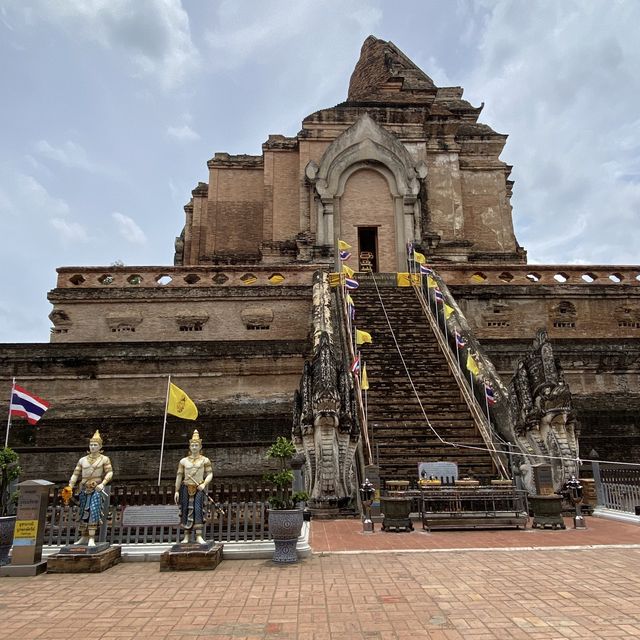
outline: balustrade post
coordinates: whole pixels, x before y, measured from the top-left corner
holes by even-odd
[[[596,493],[596,506],[605,506],[605,499],[600,470],[600,463],[594,459],[592,462],[592,470],[594,481]]]

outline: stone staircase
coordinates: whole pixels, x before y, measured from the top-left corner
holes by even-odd
[[[414,485],[418,478],[417,471],[419,462],[449,461],[458,463],[460,477],[467,474],[484,482],[497,477],[490,454],[486,451],[458,448],[443,444],[428,426],[394,343],[376,288],[372,286],[361,287],[351,295],[356,306],[356,326],[372,334],[373,343],[360,346],[362,358],[366,365],[370,388],[367,393],[369,430],[374,461],[378,462],[382,480],[408,480]],[[484,447],[483,441],[475,426],[472,416],[462,397],[412,288],[380,286],[379,291],[398,343],[425,411],[433,428],[444,440],[462,444]]]

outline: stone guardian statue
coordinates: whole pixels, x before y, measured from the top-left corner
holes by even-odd
[[[92,547],[96,546],[95,541],[96,532],[104,517],[104,506],[107,495],[104,491],[105,486],[110,483],[113,477],[113,472],[110,459],[102,453],[103,442],[98,429],[89,441],[89,453],[79,460],[69,481],[67,492],[70,494],[78,482],[79,523],[80,537],[74,544]]]
[[[180,508],[181,525],[184,529],[184,536],[180,544],[188,544],[193,531],[195,538],[195,542],[202,545],[206,543],[202,536],[204,522],[205,500],[207,500],[207,488],[213,477],[212,465],[210,459],[201,454],[202,441],[197,430],[194,430],[193,435],[189,442],[189,455],[181,459],[179,463],[176,477],[174,498],[175,502]]]

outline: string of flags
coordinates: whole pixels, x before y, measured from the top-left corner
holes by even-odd
[[[416,272],[398,273],[396,277],[397,286],[420,286],[422,276],[426,277],[427,288],[433,291],[433,298],[436,304],[442,305],[442,312],[446,321],[455,313],[456,309],[447,303],[435,277],[435,270],[428,265],[426,256],[415,249],[413,242],[407,242],[407,256],[419,267]],[[340,261],[340,271],[329,274],[329,283],[331,287],[341,286],[345,287],[345,295],[347,314],[351,322],[355,321],[356,310],[354,302],[349,292],[358,289],[359,285],[354,270],[344,263],[352,257],[351,245],[342,240],[338,240],[338,249]],[[366,364],[362,362],[359,350],[350,367],[352,374],[359,379],[361,390],[367,390],[369,386],[366,370]],[[474,353],[468,351],[466,361],[466,367],[472,377],[480,375],[480,369]],[[482,380],[487,408],[497,403],[492,383]],[[373,340],[369,332],[355,328],[355,345],[371,344]],[[455,343],[457,351],[467,346],[467,341],[463,338],[458,329],[454,329]]]

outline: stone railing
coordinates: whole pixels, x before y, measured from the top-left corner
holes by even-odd
[[[182,267],[141,266],[79,267],[62,267],[57,269],[57,288],[125,288],[228,287],[239,286],[243,287],[262,286],[311,285],[313,272],[317,270],[318,266],[288,266],[284,269],[272,266],[228,266],[190,266]]]
[[[466,263],[457,265],[451,264],[437,264],[433,266],[448,286],[471,285],[555,285],[607,285],[614,286],[622,284],[627,285],[640,286],[640,266],[600,265],[483,265]]]

